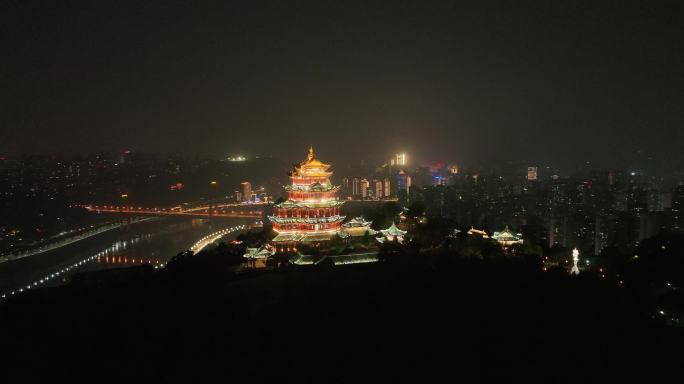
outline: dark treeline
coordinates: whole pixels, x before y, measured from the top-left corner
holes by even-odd
[[[218,374],[221,379],[328,381],[417,379],[488,380],[517,378],[535,382],[595,382],[642,378],[651,382],[667,381],[677,371],[682,334],[679,328],[663,326],[644,313],[638,299],[622,288],[588,273],[573,277],[561,268],[543,272],[535,261],[521,257],[466,257],[455,247],[438,247],[420,252],[410,246],[389,243],[381,248],[382,263],[337,267],[324,263],[308,268],[284,268],[265,271],[242,270],[237,266],[242,245],[221,245],[196,255],[180,254],[165,269],[131,268],[77,276],[68,286],[35,291],[0,305],[0,327],[3,331],[3,373],[21,372],[25,378],[60,375],[116,378],[197,379]]]

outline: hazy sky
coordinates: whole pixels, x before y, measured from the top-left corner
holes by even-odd
[[[52,1],[0,1],[0,153],[36,153],[134,149],[159,152],[201,152],[213,157],[231,153],[270,154],[289,160],[299,160],[310,143],[328,160],[359,159],[373,153],[384,156],[402,148],[416,157],[468,161],[499,159],[553,161],[574,158],[605,162],[631,158],[636,151],[681,163],[684,150],[684,17],[681,1],[541,1],[473,2],[343,1],[215,1],[160,2]]]

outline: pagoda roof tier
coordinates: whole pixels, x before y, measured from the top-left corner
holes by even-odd
[[[284,188],[287,191],[292,191],[313,192],[324,192],[335,191],[339,190],[340,186],[334,186],[328,183],[324,184],[314,183],[310,185],[301,185],[297,184],[293,185],[285,185]]]
[[[332,231],[328,232],[314,232],[310,233],[304,232],[287,232],[279,233],[271,242],[278,243],[287,243],[292,242],[305,243],[310,242],[325,241],[330,240],[337,232]]]
[[[344,201],[337,200],[319,201],[310,201],[312,202],[304,201],[298,201],[288,200],[284,202],[276,205],[277,208],[327,208],[338,207],[344,204]]]
[[[307,159],[298,165],[296,163],[293,167],[292,177],[328,177],[333,173],[328,170],[331,166],[320,161],[314,157],[314,151],[312,147],[308,151]]]
[[[282,217],[268,216],[270,221],[282,224],[294,224],[292,223],[301,224],[306,224],[329,223],[335,223],[344,220],[345,216],[335,215],[336,216],[324,217],[313,218],[299,217]]]

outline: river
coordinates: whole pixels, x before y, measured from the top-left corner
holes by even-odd
[[[0,297],[4,295],[19,294],[23,291],[43,286],[52,286],[67,283],[73,273],[102,269],[127,267],[146,263],[156,265],[164,264],[179,252],[189,249],[197,241],[210,233],[227,228],[250,223],[250,219],[214,218],[210,219],[176,218],[166,217],[133,224],[106,232],[48,252],[0,264]]]

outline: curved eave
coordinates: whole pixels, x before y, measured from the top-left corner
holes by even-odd
[[[297,201],[297,202],[290,200],[284,202],[276,205],[277,208],[285,209],[290,208],[331,208],[340,206],[344,204],[344,201],[337,200],[333,200],[322,202],[311,202]]]
[[[344,220],[345,216],[337,215],[336,216],[316,218],[309,218],[295,217],[281,218],[273,216],[268,216],[268,219],[272,222],[283,224],[306,224],[329,223],[333,223],[340,222]]]
[[[282,188],[289,192],[295,191],[293,192],[325,192],[338,191],[340,188],[340,186],[332,186],[320,188],[312,188],[311,186],[295,185],[286,185]]]

